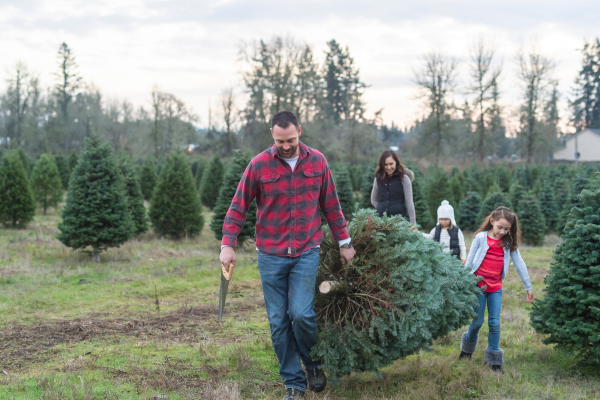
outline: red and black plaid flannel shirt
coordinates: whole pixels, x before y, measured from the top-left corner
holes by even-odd
[[[323,237],[321,226],[320,207],[331,229],[333,238],[338,241],[349,238],[332,175],[324,155],[300,142],[299,146],[300,152],[299,157],[293,173],[289,164],[278,156],[276,146],[262,152],[252,160],[244,172],[224,221],[222,246],[235,246],[237,237],[246,219],[246,213],[254,198],[257,204],[256,245],[258,249],[270,255],[295,257],[321,244]]]

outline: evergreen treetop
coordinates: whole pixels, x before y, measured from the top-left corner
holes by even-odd
[[[119,172],[110,144],[102,141],[97,135],[85,139],[80,158],[75,166],[70,179],[67,193],[66,204],[62,212],[62,221],[58,226],[60,233],[57,238],[66,246],[77,249],[89,246],[93,248],[95,261],[99,262],[99,252],[112,247],[118,247],[132,237],[134,230],[131,214],[128,209],[123,178]]]
[[[63,197],[63,187],[59,171],[52,156],[46,153],[41,155],[38,159],[31,174],[31,185],[34,196],[37,202],[43,209],[44,216],[48,207],[56,207]]]
[[[235,194],[239,183],[247,166],[248,166],[252,158],[248,153],[235,150],[232,161],[228,166],[224,176],[223,181],[216,204],[213,210],[214,214],[211,220],[210,227],[214,233],[217,240],[221,240],[223,235],[222,230],[225,218]],[[242,248],[245,241],[254,237],[256,218],[256,204],[253,200],[246,215],[246,220],[237,238],[237,247]]]
[[[488,193],[485,198],[481,206],[480,212],[478,218],[480,222],[482,221],[495,210],[498,206],[505,206],[510,208],[510,203],[505,193],[495,190]]]
[[[224,166],[218,154],[215,154],[211,159],[204,171],[200,189],[200,198],[203,205],[211,209],[213,209],[216,203],[219,192],[222,184],[224,172]]]
[[[159,175],[157,184],[150,202],[149,214],[155,232],[160,235],[175,239],[187,236],[195,236],[201,234],[204,224],[204,219],[190,166],[182,151],[174,151],[168,155]]]
[[[572,208],[562,236],[562,242],[557,247],[553,254],[554,262],[550,268],[549,274],[544,278],[546,294],[544,298],[535,302],[531,314],[531,324],[538,333],[548,335],[543,343],[555,345],[559,349],[575,353],[581,361],[597,365],[600,358],[600,342],[597,337],[600,330],[600,319],[597,314],[600,307],[600,230],[600,188],[593,190],[583,190],[580,195],[580,206]]]
[[[0,222],[4,227],[23,228],[26,224],[32,220],[35,214],[35,201],[19,153],[12,151],[4,155],[1,160],[0,169]]]

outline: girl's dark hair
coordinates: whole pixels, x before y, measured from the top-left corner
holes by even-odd
[[[398,171],[401,179],[402,179],[405,172],[405,167],[400,161],[396,153],[390,150],[386,150],[381,154],[376,171],[375,175],[378,183],[382,181],[386,178],[385,164],[386,158],[392,157],[396,163],[396,171]]]
[[[475,233],[474,236],[481,232],[486,232],[494,228],[490,221],[492,218],[495,222],[503,218],[511,224],[511,228],[507,234],[501,238],[502,247],[508,249],[512,252],[516,250],[521,240],[521,232],[516,214],[509,209],[508,207],[500,206],[488,216],[485,219],[479,228]]]

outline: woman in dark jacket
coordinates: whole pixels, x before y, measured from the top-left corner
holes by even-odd
[[[415,210],[413,200],[412,186],[411,181],[415,180],[413,172],[403,166],[395,152],[387,150],[381,154],[375,176],[371,197],[371,202],[381,217],[385,212],[388,216],[401,215],[409,221],[412,225],[416,225]]]

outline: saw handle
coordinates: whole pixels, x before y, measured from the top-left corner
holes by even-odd
[[[232,261],[229,265],[229,270],[228,272],[222,264],[222,272],[224,277],[229,281],[232,279],[233,271],[235,265]]]

